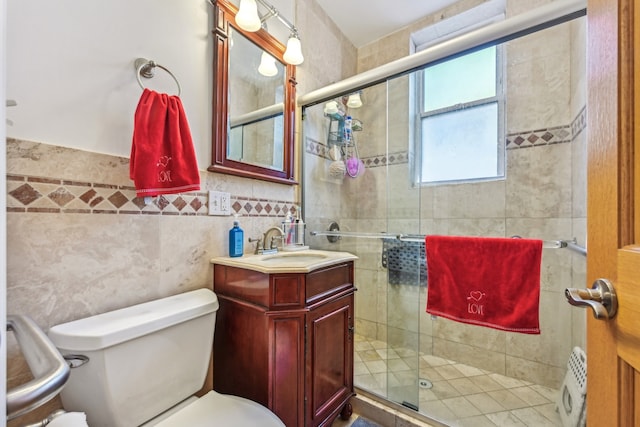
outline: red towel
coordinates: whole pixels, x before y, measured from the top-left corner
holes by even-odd
[[[133,139],[130,160],[130,177],[134,182],[138,197],[152,196],[200,190],[200,176],[190,131],[180,98],[176,96],[158,93],[145,88],[139,101],[135,114]]]
[[[539,305],[542,241],[532,239],[441,236],[427,236],[426,241],[427,282],[427,302],[426,311],[431,314],[462,322],[508,331],[530,334],[539,334]]]

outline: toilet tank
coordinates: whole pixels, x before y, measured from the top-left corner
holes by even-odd
[[[64,409],[68,411],[78,411],[87,413],[87,422],[92,427],[129,427],[138,426],[189,397],[202,388],[209,367],[218,301],[214,293],[207,289],[200,289],[70,322],[52,327],[47,335],[63,355],[80,354],[89,357],[89,362],[71,370],[70,378],[61,394]]]

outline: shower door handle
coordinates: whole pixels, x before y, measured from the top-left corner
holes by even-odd
[[[617,296],[614,288],[612,284],[608,279],[596,279],[592,285],[591,289],[583,289],[569,288],[565,289],[565,295],[569,304],[580,307],[591,307],[595,318],[606,320],[613,318],[617,311]]]

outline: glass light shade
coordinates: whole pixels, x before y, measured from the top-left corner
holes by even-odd
[[[257,5],[255,0],[241,0],[238,12],[235,19],[238,26],[244,30],[249,32],[253,32],[258,31],[261,27],[261,20],[258,14]]]
[[[274,76],[279,72],[276,66],[275,59],[271,55],[266,52],[262,52],[260,66],[259,64],[258,70],[261,75],[269,77]]]
[[[282,58],[288,63],[294,65],[298,65],[303,63],[304,59],[301,48],[301,43],[299,39],[295,35],[291,35],[291,36],[288,40],[286,50]]]
[[[338,108],[337,103],[336,101],[330,101],[326,103],[324,109],[324,113],[329,115],[334,114],[338,112]]]
[[[356,93],[349,95],[348,100],[346,105],[350,108],[358,108],[362,106],[362,102],[360,97],[360,93]]]

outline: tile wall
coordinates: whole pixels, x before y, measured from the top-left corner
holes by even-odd
[[[34,142],[9,139],[7,145],[7,230],[8,252],[7,291],[8,313],[28,314],[45,330],[53,325],[140,302],[194,289],[212,286],[211,257],[227,255],[227,231],[232,225],[232,217],[208,216],[208,189],[230,191],[232,211],[237,213],[247,236],[257,236],[269,227],[280,223],[286,212],[296,208],[292,187],[202,172],[202,191],[156,197],[149,205],[137,196],[128,175],[128,159]],[[9,383],[21,383],[27,375],[22,364],[17,362],[17,349],[9,346]],[[251,252],[250,244],[246,243],[245,252]]]

